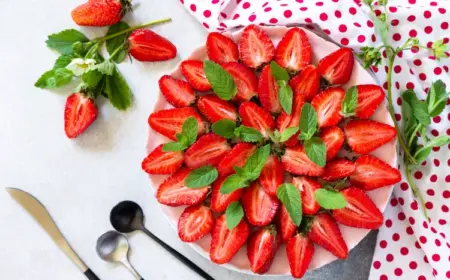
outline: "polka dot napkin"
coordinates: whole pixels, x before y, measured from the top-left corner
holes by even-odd
[[[430,156],[413,175],[426,201],[426,206],[430,218],[426,220],[406,181],[395,186],[394,193],[389,206],[385,213],[385,224],[380,230],[370,275],[370,280],[405,279],[411,280],[440,279],[450,279],[450,145],[434,149]],[[381,44],[379,39],[374,35],[374,24],[370,18],[368,9],[358,0],[326,0],[322,1],[310,0],[261,0],[257,1],[243,0],[180,0],[186,8],[208,31],[226,31],[250,24],[283,25],[303,24],[307,28],[320,32],[325,32],[333,41],[352,48],[357,52],[364,46],[377,46]],[[409,37],[418,37],[422,44],[430,47],[433,41],[441,39],[449,43],[450,1],[404,0],[389,0],[390,40],[394,46],[401,45]],[[401,59],[396,60],[393,78],[396,116],[397,120],[401,119],[401,104],[400,93],[407,89],[414,89],[423,100],[432,82],[441,78],[450,87],[449,65],[450,59],[442,59],[438,61],[426,50],[414,50],[402,52]],[[430,133],[435,136],[450,134],[450,105],[444,112],[432,121]],[[379,82],[386,89],[386,65],[372,68]]]

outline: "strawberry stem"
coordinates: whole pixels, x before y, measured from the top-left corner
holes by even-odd
[[[406,164],[405,167],[405,172],[407,176],[407,180],[410,187],[415,197],[416,197],[419,199],[422,209],[423,209],[425,218],[428,220],[428,217],[424,199],[414,181],[411,175],[411,170],[408,164]]]

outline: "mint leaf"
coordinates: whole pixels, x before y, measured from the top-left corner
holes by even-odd
[[[218,97],[224,100],[229,100],[233,98],[237,92],[237,88],[231,75],[223,68],[219,64],[205,59],[204,64],[204,71],[206,76],[208,80],[211,85],[214,92]]]
[[[235,170],[236,174],[242,177],[245,177],[246,173],[245,175],[245,170],[241,167],[238,166],[234,166],[233,169]]]
[[[60,55],[55,62],[53,69],[64,68],[68,65],[69,65],[73,58],[73,57],[66,55]]]
[[[205,166],[192,170],[186,178],[185,181],[185,186],[189,188],[195,189],[200,188],[207,186],[210,186],[218,177],[218,173],[217,169],[211,166]]]
[[[226,178],[222,185],[220,189],[220,193],[225,194],[229,194],[238,189],[243,188],[248,186],[248,181],[244,178],[240,176],[237,174],[233,174]]]
[[[186,137],[186,142],[187,146],[189,146],[193,144],[196,140],[198,135],[198,125],[197,121],[195,117],[188,117],[184,122],[182,128],[182,135]]]
[[[320,137],[314,137],[310,139],[305,141],[304,144],[306,153],[309,159],[316,164],[321,167],[324,167],[326,163],[326,146]]]
[[[235,136],[239,138],[241,140],[245,142],[258,142],[262,140],[263,138],[262,134],[257,130],[253,128],[242,125],[241,126],[235,129],[234,132]]]
[[[44,73],[37,81],[35,84],[36,87],[46,89],[51,89],[60,87],[67,84],[71,82],[73,77],[73,72],[65,68],[60,68],[56,69],[53,69]]]
[[[432,139],[428,142],[427,141],[426,147],[440,147],[446,145],[450,143],[450,137],[443,135],[441,136],[439,136]]]
[[[346,199],[345,198],[341,193],[331,190],[323,188],[319,188],[321,189],[316,190],[314,194],[315,199],[318,204],[323,208],[332,210],[333,209],[341,209],[346,207],[347,203]]]
[[[423,147],[419,149],[413,154],[414,160],[417,166],[421,164],[421,163],[427,159],[430,154],[432,150],[432,147],[430,146],[426,146],[428,147]]]
[[[82,80],[87,86],[92,87],[96,87],[103,77],[103,74],[101,73],[97,70],[89,70],[82,75]]]
[[[244,166],[243,169],[246,175],[246,179],[251,181],[255,180],[259,177],[262,170],[270,154],[270,144],[267,144],[267,145],[260,147],[249,157]]]
[[[188,147],[182,143],[178,142],[170,142],[163,145],[163,150],[164,152],[181,151],[185,150]]]
[[[288,127],[280,134],[279,138],[279,142],[284,142],[288,140],[293,136],[299,131],[299,127]]]
[[[281,106],[285,112],[289,115],[292,113],[293,93],[293,92],[290,86],[286,84],[285,85],[280,87],[279,90],[279,101]]]
[[[434,82],[433,82],[431,86],[426,99],[426,103],[428,107],[428,110],[430,117],[435,117],[439,115],[444,109],[446,105],[449,95],[446,91],[446,87],[442,80],[438,80]]]
[[[307,103],[305,103],[302,107],[301,115],[300,120],[300,124],[299,126],[301,133],[299,136],[300,141],[301,140],[309,140],[316,133],[318,124],[317,118],[317,114],[314,108],[311,104]]]
[[[356,107],[357,107],[358,91],[356,86],[351,86],[346,92],[346,94],[342,103],[342,113],[343,113],[345,117],[347,117],[355,115]]]
[[[271,73],[275,78],[278,81],[285,81],[285,82],[289,81],[290,77],[289,74],[286,69],[283,68],[278,64],[274,61],[272,61],[270,67]]]
[[[228,229],[231,230],[237,226],[241,221],[244,216],[244,212],[242,207],[238,201],[233,201],[235,202],[230,203],[227,208],[225,212],[226,224]]]
[[[115,63],[120,63],[127,57],[128,53],[128,48],[125,46],[121,46],[127,41],[130,32],[129,32],[118,36],[106,41],[106,47],[108,52],[110,56],[120,47],[121,47],[120,51],[118,51],[112,59]],[[109,35],[117,33],[121,31],[129,28],[128,24],[124,22],[119,22],[109,27],[107,34],[108,35]]]
[[[126,81],[116,67],[115,68],[113,74],[110,76],[106,76],[106,82],[105,86],[104,91],[107,95],[112,105],[116,108],[120,110],[124,110],[128,109],[131,105],[131,101],[132,95],[131,91]]]
[[[277,190],[277,196],[286,208],[292,220],[296,224],[297,228],[300,224],[302,219],[302,209],[301,198],[299,190],[295,185],[291,184],[281,184]]]
[[[87,37],[82,33],[74,29],[67,29],[57,33],[49,35],[46,43],[48,47],[54,49],[62,54],[70,54],[73,52],[72,45],[76,42],[80,41],[81,42],[85,42],[89,41]]]
[[[234,137],[234,132],[236,127],[236,123],[230,120],[226,119],[222,119],[212,124],[212,131],[216,134],[225,138],[230,139]]]
[[[408,104],[412,109],[413,114],[416,119],[423,125],[426,126],[430,124],[431,124],[431,120],[430,116],[428,112],[428,108],[425,102],[419,100],[413,90],[407,90],[402,94],[402,98],[404,102],[408,103]]]

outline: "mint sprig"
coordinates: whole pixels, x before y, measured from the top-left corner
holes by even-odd
[[[313,162],[320,167],[324,167],[326,164],[326,150],[327,150],[326,146],[321,138],[317,137],[312,137],[312,138],[305,141],[304,143],[305,151],[309,159]]]
[[[277,80],[277,84],[279,88],[278,93],[279,101],[281,106],[285,112],[289,115],[292,113],[293,93],[292,88],[287,84],[290,78],[289,74],[286,69],[283,68],[273,60],[270,65],[271,75]]]
[[[300,132],[299,139],[302,140],[308,140],[312,138],[317,131],[318,129],[318,122],[317,113],[310,103],[305,103],[302,107],[301,115],[300,120],[300,126],[299,124]]]
[[[300,192],[298,188],[295,185],[287,183],[288,184],[283,184],[278,187],[277,192],[277,196],[286,208],[292,220],[297,227],[300,226],[302,219],[302,206]]]
[[[259,131],[253,128],[242,125],[236,128],[236,123],[230,120],[223,119],[218,121],[212,125],[212,131],[216,134],[228,139],[231,139],[235,137],[239,138],[242,142],[253,142],[253,143],[262,141],[264,137]]]
[[[220,98],[224,100],[230,100],[235,96],[237,92],[237,88],[233,79],[231,75],[221,66],[213,61],[205,60],[203,64],[205,74],[215,94]]]
[[[170,142],[163,145],[163,152],[178,151],[182,151],[186,149],[190,146],[196,141],[198,132],[198,125],[197,120],[193,117],[188,117],[184,122],[182,126],[182,132],[175,135],[178,141],[174,142]]]
[[[320,188],[320,189],[315,190],[314,197],[316,201],[322,208],[330,210],[339,209],[345,208],[347,206],[347,202],[345,198],[340,192],[336,192],[336,191],[324,188]]]
[[[186,178],[185,181],[185,186],[189,188],[195,189],[204,187],[209,186],[218,178],[218,172],[216,168],[211,166],[204,166],[193,170],[192,170]]]
[[[342,114],[346,117],[354,116],[355,114],[356,109],[358,101],[358,91],[356,86],[351,86],[346,92],[344,99],[342,103]]]
[[[240,203],[237,201],[233,201],[235,202],[230,203],[227,208],[225,212],[225,216],[227,228],[231,230],[237,226],[241,221],[244,216],[244,212],[242,207]]]

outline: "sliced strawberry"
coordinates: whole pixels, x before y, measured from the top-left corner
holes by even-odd
[[[270,155],[265,164],[261,172],[260,176],[258,180],[266,192],[268,194],[272,196],[276,197],[276,192],[279,186],[283,183],[284,179],[284,169],[282,164],[276,155]]]
[[[311,63],[312,57],[312,51],[310,43],[306,34],[301,28],[295,27],[297,28],[291,28],[283,37],[277,46],[274,60],[281,66],[291,72],[301,71],[304,67]]]
[[[325,169],[325,170],[321,177],[324,181],[334,181],[345,178],[351,175],[356,169],[356,164],[351,161],[344,158],[335,158],[327,163]]]
[[[202,61],[194,60],[186,60],[181,63],[181,69],[182,73],[186,79],[191,85],[195,90],[202,91],[207,91],[211,89],[211,86],[205,74]]]
[[[219,64],[223,64],[229,62],[237,62],[239,58],[239,53],[237,44],[230,38],[225,36],[217,32],[213,32],[208,34],[206,45],[207,54],[209,59]]]
[[[372,116],[380,104],[381,104],[385,97],[385,93],[381,87],[377,85],[358,85],[357,88],[358,95],[357,96],[357,105],[355,113],[357,118],[366,119]]]
[[[197,102],[197,106],[199,110],[210,122],[214,123],[220,120],[224,119],[228,119],[236,122],[237,118],[237,111],[235,107],[230,103],[226,101],[221,99],[215,95],[205,95],[201,96]]]
[[[75,138],[85,131],[96,119],[98,114],[98,110],[93,100],[82,95],[82,93],[76,93],[69,96],[66,102],[64,116],[64,126],[65,132],[68,138]]]
[[[171,174],[175,172],[182,166],[183,162],[183,151],[165,152],[163,150],[163,143],[157,147],[143,160],[142,165],[142,169],[149,174]]]
[[[274,122],[272,117],[270,113],[264,109],[252,102],[243,102],[239,108],[239,113],[242,119],[242,124],[256,129],[261,132],[262,135],[266,138],[268,138],[268,130],[273,131],[274,127]]]
[[[226,139],[215,134],[212,133],[201,136],[191,147],[189,147],[185,152],[184,162],[188,168],[195,169],[206,165],[217,166],[222,158],[226,155],[231,148]]]
[[[320,213],[315,216],[311,225],[311,229],[309,233],[309,238],[314,242],[318,244],[336,256],[341,259],[346,259],[348,255],[348,249],[346,244],[342,236],[338,226],[331,216],[326,213]]]
[[[309,159],[306,153],[303,145],[299,145],[287,148],[284,154],[281,159],[285,170],[292,173],[297,175],[318,176],[322,175],[324,171],[324,168],[319,166],[313,162]]]
[[[250,224],[257,226],[265,226],[271,223],[276,213],[279,206],[279,202],[277,198],[273,198],[265,192],[263,188],[258,182],[254,182],[251,186],[244,189],[241,201],[245,212],[246,217]]]
[[[178,234],[180,238],[183,242],[192,242],[196,241],[200,239],[209,233],[212,229],[214,225],[215,220],[212,211],[207,207],[203,205],[195,205],[186,208],[181,215],[178,222]]]
[[[223,67],[232,77],[235,83],[237,88],[236,99],[239,101],[250,101],[253,97],[257,95],[258,85],[258,80],[255,74],[252,70],[241,64],[237,62],[230,62],[223,65]]]
[[[176,134],[181,132],[184,121],[190,117],[195,117],[197,121],[198,127],[198,135],[204,134],[206,130],[206,125],[198,113],[191,107],[180,108],[168,109],[159,111],[152,113],[149,117],[148,122],[151,128],[163,135],[175,141],[176,141]]]
[[[310,177],[295,177],[292,179],[292,183],[299,188],[301,196],[302,202],[302,210],[304,214],[309,215],[313,215],[317,213],[320,209],[320,205],[316,202],[315,197],[315,191],[321,188],[321,184],[317,180]]]
[[[157,61],[163,61],[175,58],[177,53],[177,48],[167,39],[148,29],[137,29],[132,32],[130,36],[128,41],[129,45],[129,52],[131,56],[140,61],[150,62]]]
[[[214,212],[219,213],[225,212],[229,204],[240,199],[243,191],[243,189],[238,189],[234,191],[229,194],[224,194],[220,193],[220,189],[223,183],[227,177],[226,176],[222,177],[221,177],[214,182],[212,186],[211,201],[211,208]]]
[[[348,144],[353,151],[360,154],[367,154],[373,151],[387,143],[391,141],[396,137],[397,133],[395,128],[387,124],[386,124],[371,120],[352,120],[344,127],[344,131]]]
[[[373,156],[369,155],[364,155],[357,159],[355,163],[356,165],[356,169],[354,173],[350,176],[350,182],[355,185],[361,187],[366,190],[371,190],[386,186],[392,185],[398,183],[401,179],[401,175],[399,171],[383,161]]]
[[[263,274],[268,271],[272,263],[280,243],[280,237],[276,230],[275,226],[267,226],[259,229],[250,236],[248,241],[247,248],[247,254],[252,272],[259,274]]]
[[[219,264],[223,264],[229,262],[233,257],[246,242],[249,234],[249,227],[245,219],[242,219],[240,223],[236,227],[231,230],[228,229],[226,223],[225,214],[217,219],[214,227],[211,233],[212,239],[211,238],[210,258],[212,262]]]
[[[317,112],[318,122],[320,128],[337,125],[343,118],[341,114],[342,101],[343,101],[345,96],[345,92],[342,88],[338,87],[332,87],[334,88],[329,88],[321,92],[316,96],[312,100],[311,104]]]
[[[281,205],[278,213],[276,219],[277,226],[278,232],[281,237],[281,241],[286,244],[290,238],[294,235],[297,230],[297,226],[296,225],[292,220],[289,213],[284,205]]]
[[[253,153],[256,149],[256,146],[248,143],[241,142],[235,145],[221,160],[218,166],[218,172],[220,176],[226,176],[230,175],[234,173],[234,167],[238,166],[239,167],[243,167],[247,160]]]
[[[336,126],[331,126],[333,127],[328,127],[323,129],[320,133],[320,137],[323,141],[327,148],[326,160],[328,161],[335,157],[343,145],[345,141],[345,137],[344,133],[340,127]]]
[[[165,75],[160,78],[159,83],[159,87],[163,95],[170,104],[176,107],[186,107],[191,105],[195,103],[196,97],[194,91],[191,86],[188,82],[176,79],[168,75]]]
[[[276,126],[279,132],[283,132],[286,128],[291,127],[298,127],[300,122],[301,112],[302,107],[304,104],[304,100],[303,95],[294,94],[293,101],[293,105],[291,115],[286,114],[284,111],[279,115],[276,122]],[[284,142],[284,146],[285,145],[289,147],[294,146],[298,143],[298,133],[291,137],[288,141]]]
[[[314,246],[311,240],[306,236],[301,233],[297,233],[294,237],[290,238],[286,246],[286,250],[290,268],[291,273],[293,278],[302,278],[307,270],[315,251]]]
[[[333,210],[332,214],[335,220],[340,223],[349,226],[358,228],[377,229],[381,227],[383,223],[383,215],[374,203],[370,198],[364,191],[359,188],[355,187],[350,187],[341,191],[347,202],[347,206],[342,209]]]
[[[302,95],[306,101],[310,102],[319,92],[320,84],[320,75],[318,71],[316,66],[312,65],[307,65],[309,66],[304,67],[302,71],[298,74],[293,77],[290,81],[290,85],[294,93],[298,95]]]
[[[282,110],[279,100],[279,96],[278,91],[279,91],[279,87],[276,80],[272,74],[270,65],[265,65],[260,75],[258,85],[258,93],[261,104],[265,109],[272,113],[280,113]]]
[[[350,79],[352,72],[354,64],[354,57],[351,49],[347,48],[342,48],[338,50],[321,59],[319,63],[318,68],[320,75],[328,81],[332,85],[341,85],[347,83]]]
[[[191,171],[190,169],[186,168],[182,168],[174,174],[166,179],[159,187],[156,194],[156,197],[159,203],[170,206],[196,205],[202,202],[206,197],[210,189],[207,187],[196,189],[186,188],[184,181]]]
[[[255,25],[248,25],[244,30],[241,38],[239,44],[239,50],[241,59],[243,64],[249,67],[254,68],[258,68],[263,64],[271,61],[275,54],[275,48],[272,41],[267,34]]]

